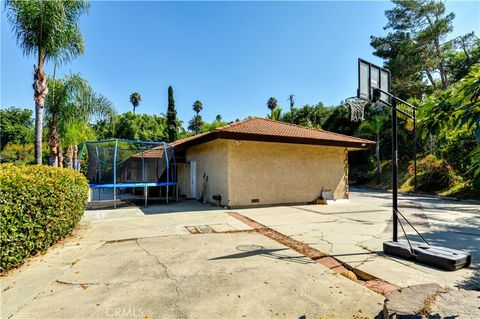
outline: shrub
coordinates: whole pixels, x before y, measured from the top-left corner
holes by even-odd
[[[12,162],[17,163],[22,163],[27,164],[34,163],[34,145],[32,144],[20,145],[22,144],[7,144],[1,152],[0,150],[0,163]]]
[[[451,186],[454,181],[454,173],[452,168],[446,161],[442,159],[438,159],[433,155],[428,155],[417,162],[417,186],[419,191],[436,191],[444,189]],[[409,167],[409,174],[412,175],[414,174],[414,169],[413,165]],[[413,179],[411,179],[411,183],[413,183]]]
[[[28,164],[35,164],[34,151],[34,144],[24,144],[26,145],[18,144],[14,144],[8,143],[0,152],[0,163],[5,163]],[[50,150],[47,143],[43,143],[42,147],[43,157],[43,163],[48,163]]]
[[[0,201],[1,237],[0,241],[1,251],[0,255],[1,259],[0,268],[1,272],[8,270],[22,263],[24,259],[38,252],[43,252],[56,242],[71,234],[75,226],[80,220],[86,205],[88,194],[88,184],[86,178],[78,172],[72,170],[38,165],[33,166],[6,164],[0,164]]]

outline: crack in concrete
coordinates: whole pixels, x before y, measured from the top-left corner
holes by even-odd
[[[381,256],[375,251],[370,249],[364,244],[361,243],[363,242],[358,242],[354,245],[356,246],[372,254],[372,255],[366,258],[366,259],[356,266],[356,268],[358,268],[362,266],[366,263],[371,261],[377,257]]]
[[[322,231],[321,236],[319,239],[319,240],[324,242],[330,245],[330,248],[328,252],[331,253],[333,252],[333,245],[334,245],[333,243],[329,241],[324,238],[325,236],[325,235]]]
[[[18,307],[18,309],[14,312],[9,315],[8,318],[9,319],[11,318],[19,312],[29,304],[30,302],[25,302],[22,306]],[[36,300],[43,292],[39,292],[32,298],[31,302],[32,302]]]
[[[75,286],[79,286],[83,288],[83,286],[95,286],[106,285],[106,286],[110,285],[114,285],[132,283],[130,282],[121,282],[111,283],[93,282],[85,282],[77,283],[65,281],[57,279],[57,280],[54,281],[59,284],[66,285]]]
[[[151,257],[154,257],[157,262],[164,270],[167,279],[168,279],[174,282],[173,286],[174,284],[175,295],[173,304],[174,304],[175,317],[177,318],[181,318],[182,319],[187,318],[186,314],[182,311],[178,303],[179,302],[180,292],[178,288],[178,284],[180,283],[178,279],[173,277],[169,272],[167,265],[165,263],[161,262],[160,257],[151,253],[143,246],[141,244],[138,239],[135,241],[138,247],[146,254]]]
[[[422,273],[428,274],[427,272],[417,268],[413,267],[413,266],[401,261],[394,258],[390,258],[387,256],[383,254],[380,254],[375,251],[369,249],[364,245],[363,245],[360,243],[355,244],[355,245],[375,255],[370,257],[369,257],[358,265],[357,264],[356,268],[362,267],[361,266],[370,261],[371,258],[379,257],[383,257],[387,259],[401,264],[417,271],[424,272]]]

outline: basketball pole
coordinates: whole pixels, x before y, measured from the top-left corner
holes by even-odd
[[[428,242],[398,209],[398,113],[402,114],[413,121],[414,157],[415,183],[416,185],[416,128],[416,112],[417,108],[413,105],[390,93],[379,88],[371,88],[373,82],[371,78],[372,71],[372,67],[376,68],[376,80],[375,85],[381,86],[382,82],[381,71],[386,72],[389,77],[388,71],[363,60],[359,59],[359,85],[357,93],[357,99],[383,104],[391,109],[392,155],[392,221],[393,225],[392,234],[393,240],[383,242],[383,250],[386,254],[390,254],[398,257],[417,260],[417,262],[448,270],[456,270],[464,267],[468,267],[471,263],[471,254],[463,251],[439,246],[431,246]],[[405,220],[425,243],[422,242],[410,241],[404,228],[401,219]],[[364,74],[368,71],[368,82],[362,86],[362,82],[360,76],[361,71],[360,64],[365,64],[368,69],[367,71],[363,66]],[[398,241],[398,226],[399,224],[407,241]],[[413,114],[403,110],[403,108],[398,108],[399,104],[409,107]],[[362,93],[361,88],[368,90]],[[387,98],[382,98],[382,94],[384,94]]]
[[[393,240],[395,243],[398,239],[398,218],[397,214],[398,206],[398,195],[397,191],[398,185],[398,149],[397,126],[397,102],[395,98],[392,98],[391,107],[392,105],[392,117],[391,121],[392,127],[392,196],[393,236]]]
[[[398,214],[397,216],[398,208],[398,132],[398,123],[397,112],[398,112],[410,118],[414,121],[414,127],[416,128],[415,120],[416,121],[415,115],[416,107],[409,103],[395,96],[390,93],[376,87],[373,91],[373,102],[380,100],[381,92],[390,98],[390,103],[384,101],[380,101],[385,105],[392,109],[392,116],[391,120],[392,132],[392,204],[392,218],[393,226],[392,235],[394,243],[398,241]],[[413,116],[400,109],[397,108],[397,101],[409,107],[414,111]],[[416,162],[415,164],[415,177],[416,175]]]

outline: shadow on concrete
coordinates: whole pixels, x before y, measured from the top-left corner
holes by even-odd
[[[243,252],[222,256],[209,259],[210,260],[220,260],[233,259],[246,258],[256,256],[261,256],[274,259],[290,262],[301,264],[309,264],[314,262],[308,258],[304,256],[296,256],[286,255],[278,253],[280,251],[290,250],[288,248],[272,249],[261,248]]]
[[[173,202],[165,203],[164,201],[150,204],[146,207],[141,205],[139,208],[145,215],[150,215],[172,213],[176,213],[180,212],[185,213],[190,213],[212,211],[220,211],[225,209],[216,205],[208,203],[204,204],[194,199],[184,199],[177,202]]]
[[[137,208],[145,215],[150,215],[172,213],[189,213],[224,210],[225,209],[216,205],[208,203],[207,204],[203,204],[193,199],[189,199],[179,200],[178,202],[172,201],[166,204],[165,199],[148,199],[148,206],[144,206],[144,199],[136,198],[129,198],[127,199],[123,198],[116,201],[116,209],[129,208]],[[110,210],[114,209],[114,201],[109,199],[107,200],[89,202],[86,211]]]
[[[472,264],[468,267],[474,271],[468,278],[458,284],[456,287],[473,290],[480,290],[480,231],[477,225],[478,217],[460,219],[455,221],[463,225],[449,225],[445,227],[431,227],[427,229],[421,229],[420,233],[428,241],[430,245],[436,246],[440,246],[468,252],[472,255]],[[407,230],[408,238],[413,241],[423,242],[422,238],[417,234]],[[402,258],[390,255],[386,255],[382,252],[378,252],[379,255],[385,255],[392,259],[403,260]],[[426,265],[423,266],[445,272],[451,272]],[[399,238],[406,240],[400,229]],[[429,220],[433,221],[432,216]]]

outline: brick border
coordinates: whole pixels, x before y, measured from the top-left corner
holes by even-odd
[[[316,263],[328,268],[335,273],[340,274],[353,281],[362,285],[375,292],[385,296],[391,292],[399,289],[399,287],[386,281],[353,267],[331,256],[300,241],[291,238],[268,227],[248,217],[236,212],[227,212],[227,214],[249,226],[256,232],[290,248],[295,251],[311,259]]]

